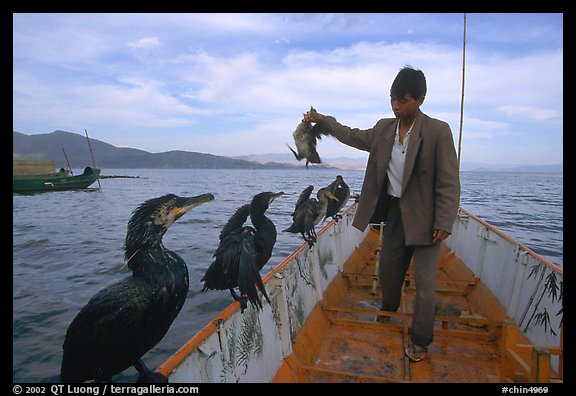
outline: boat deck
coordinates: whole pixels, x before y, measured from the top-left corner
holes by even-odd
[[[438,268],[436,295],[436,318],[433,342],[425,359],[417,364],[408,360],[403,350],[408,341],[415,293],[412,267],[406,276],[401,305],[399,312],[379,311],[381,297],[375,269],[378,233],[372,230],[368,237],[345,264],[343,270],[326,290],[323,301],[314,308],[295,341],[292,353],[285,358],[274,378],[273,382],[502,382],[520,375],[511,363],[506,377],[503,371],[502,340],[513,336],[523,343],[527,343],[507,321],[505,311],[498,301],[466,267],[462,262],[443,245]],[[531,351],[518,349],[514,353],[520,362],[531,361]],[[377,316],[392,316],[388,323],[377,322]]]

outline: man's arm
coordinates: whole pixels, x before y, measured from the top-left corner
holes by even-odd
[[[304,121],[309,121],[317,123],[314,128],[319,133],[332,135],[341,142],[352,147],[369,152],[372,144],[374,134],[373,129],[361,130],[357,128],[353,128],[343,125],[336,121],[336,119],[330,116],[323,115],[314,111],[312,114],[306,113],[304,117]]]

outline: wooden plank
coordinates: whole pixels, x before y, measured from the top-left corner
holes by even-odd
[[[396,332],[401,330],[402,327],[408,327],[407,321],[403,321],[403,324],[385,323],[386,324],[357,319],[344,319],[336,318],[331,321],[333,326],[353,327],[367,329],[379,329]],[[438,336],[463,338],[473,340],[480,340],[490,342],[494,341],[494,335],[487,331],[454,329],[442,328],[434,328],[434,334]],[[409,314],[396,313],[396,316],[405,315]]]
[[[550,378],[551,373],[550,362],[550,353],[546,349],[535,346],[532,351],[529,378],[529,382],[536,383],[548,383]]]
[[[473,280],[455,279],[437,279],[436,282],[438,284],[456,284],[468,286],[475,286],[479,281],[475,279]],[[361,272],[341,272],[341,276],[350,278],[354,277],[371,278],[378,278],[378,276],[371,273]],[[412,282],[414,281],[413,277],[407,275],[406,279]]]
[[[345,371],[322,368],[315,367],[311,366],[305,366],[303,365],[298,368],[303,374],[314,375],[328,375],[337,377],[343,379],[349,379],[359,383],[364,382],[374,382],[397,383],[397,382],[404,383],[408,383],[411,381],[406,381],[402,379],[398,378],[390,378],[375,376],[363,375],[359,375],[351,372]]]
[[[546,346],[536,346],[528,344],[516,344],[511,348],[519,352],[529,352],[531,353],[533,348],[537,347],[545,350],[552,355],[560,355],[564,354],[562,348],[558,347]]]
[[[436,289],[435,292],[437,295],[454,296],[467,296],[470,292],[467,287],[461,290],[445,289]],[[372,289],[372,283],[354,283],[353,285],[351,284],[347,287],[351,288],[353,287],[361,289]],[[406,288],[412,292],[416,290],[414,286],[409,286]]]
[[[402,324],[383,323],[375,322],[371,322],[363,320],[347,319],[335,319],[333,323],[334,326],[353,327],[361,329],[378,330],[384,330],[397,332],[401,332]]]
[[[514,367],[513,362],[508,359],[507,350],[516,344],[517,336],[517,328],[515,323],[510,320],[505,320],[502,325],[501,353],[501,382],[507,382],[513,379],[514,373]]]
[[[408,313],[376,310],[361,308],[346,308],[335,306],[324,305],[322,309],[326,311],[352,314],[356,314],[380,316],[390,316],[404,318],[411,318],[414,314]],[[457,323],[468,324],[470,323],[486,325],[501,325],[500,321],[483,318],[473,318],[439,315],[435,315],[435,321],[443,321]]]
[[[524,375],[529,376],[530,372],[530,366],[512,349],[507,349],[505,353],[506,354],[506,358],[509,358],[512,362],[515,369],[517,368],[521,370],[521,374]]]

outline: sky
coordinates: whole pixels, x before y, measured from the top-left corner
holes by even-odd
[[[175,150],[181,150],[231,156],[278,153],[288,153],[287,143],[293,145],[292,133],[311,105],[320,113],[334,116],[342,124],[361,129],[372,128],[380,118],[394,117],[390,107],[390,86],[398,71],[406,64],[425,72],[428,89],[422,112],[450,123],[456,148],[461,147],[461,162],[506,165],[563,164],[563,15],[559,13],[466,14],[465,86],[462,136],[460,140],[464,14],[370,14],[348,13],[335,14],[259,13],[210,14],[14,13],[13,17],[13,131],[29,134],[42,134],[60,130],[82,134],[86,128],[91,137],[117,146],[135,148],[154,153]],[[319,141],[318,150],[322,158],[365,158],[368,154],[328,138]]]

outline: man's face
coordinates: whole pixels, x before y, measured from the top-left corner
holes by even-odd
[[[413,98],[410,94],[406,93],[403,97],[398,97],[391,94],[391,106],[393,111],[396,118],[401,119],[411,119],[415,114],[424,100],[424,96],[418,99]]]

